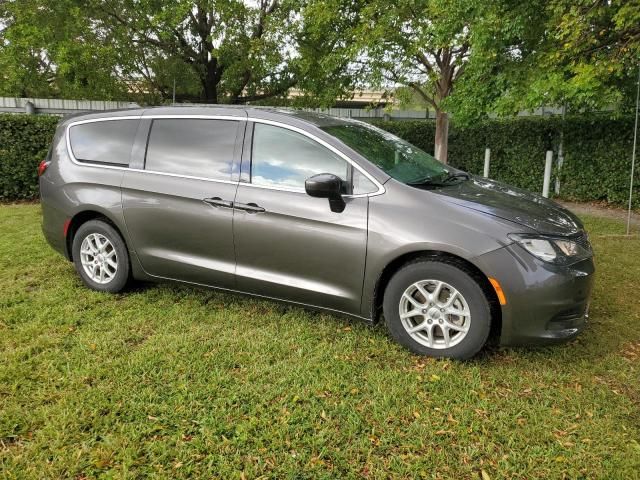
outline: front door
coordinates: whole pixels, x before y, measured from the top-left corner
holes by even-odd
[[[182,118],[161,118],[152,120],[143,170],[126,171],[122,185],[122,199],[126,225],[133,243],[134,250],[146,272],[155,276],[226,288],[235,288],[235,255],[233,240],[233,202],[237,187],[233,172],[234,156],[239,154],[238,144],[244,129],[244,122],[233,120]]]
[[[346,208],[340,213],[331,211],[328,199],[309,197],[304,190],[304,179],[319,173],[332,173],[345,180],[345,193],[350,193],[353,167],[335,152],[301,132],[269,124],[255,123],[250,157],[250,176],[239,184],[235,202],[234,219],[234,233],[237,261],[237,285],[239,290],[311,305],[321,306],[354,314],[359,314],[366,253],[368,196],[345,195]]]

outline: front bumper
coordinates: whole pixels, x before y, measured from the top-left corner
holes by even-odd
[[[500,345],[525,345],[546,344],[566,341],[575,337],[585,328],[588,318],[589,301],[593,285],[595,268],[592,257],[567,267],[559,267],[544,262],[534,257],[517,244],[512,244],[476,258],[476,263],[487,276],[497,279],[505,293],[507,304],[502,306],[502,322],[500,340]]]

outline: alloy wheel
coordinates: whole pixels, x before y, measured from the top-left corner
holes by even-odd
[[[471,314],[467,302],[460,292],[449,284],[438,280],[424,280],[412,284],[405,291],[400,299],[399,308],[400,319],[405,330],[415,341],[427,347],[435,349],[444,349],[452,347],[460,343],[466,336],[470,326]]]
[[[91,233],[84,238],[80,248],[81,263],[84,271],[91,280],[100,284],[106,284],[113,280],[118,270],[118,260],[115,248],[107,237],[99,233]]]

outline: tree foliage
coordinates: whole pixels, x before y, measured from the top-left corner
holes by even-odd
[[[156,69],[152,70],[148,64],[172,60],[191,74],[193,80],[199,85],[202,99],[212,103],[223,99],[235,104],[280,95],[297,83],[296,50],[285,46],[293,45],[298,24],[296,2],[288,0],[259,0],[255,3],[238,0],[201,0],[194,2],[185,0],[157,1],[117,0],[94,0],[90,6],[99,30],[109,35],[119,51],[127,52],[127,56],[120,59],[120,64],[141,75],[150,82],[154,82]]]
[[[511,60],[521,48],[524,37],[532,35],[529,18],[538,5],[535,1],[524,3],[508,0],[485,2],[478,0],[374,0],[363,5],[361,25],[357,37],[363,77],[374,84],[394,88],[399,85],[411,87],[428,106],[436,111],[436,128],[435,155],[446,162],[447,146],[448,112],[469,116],[485,112],[496,90],[486,88],[493,83],[493,73],[498,66]],[[482,93],[481,86],[488,89]]]
[[[334,98],[351,84],[345,74],[348,56],[340,53],[349,42],[328,23],[329,17],[325,14],[331,3],[313,0],[63,0],[52,2],[45,0],[16,0],[2,3],[0,15],[4,23],[0,47],[0,64],[5,72],[0,93],[24,96],[70,96],[101,99],[129,95],[150,103],[171,97],[175,80],[178,99],[234,103],[253,102],[280,97],[292,87],[299,87],[321,98]],[[350,20],[346,15],[336,24],[346,26]],[[309,101],[309,96],[303,97],[300,102]]]
[[[238,103],[249,102],[281,103],[290,87],[297,89],[296,105],[328,105],[358,88],[410,88],[426,105],[438,112],[440,148],[446,147],[448,112],[459,121],[474,120],[490,112],[510,115],[524,108],[565,104],[575,108],[593,109],[622,102],[633,86],[640,54],[640,0],[498,0],[490,2],[479,0],[55,0],[0,0],[0,95],[67,97],[94,99],[130,98],[150,104],[171,99],[174,81],[178,100]]]
[[[506,89],[490,108],[499,113],[510,114],[522,108],[533,108],[543,105],[565,105],[574,109],[594,110],[619,105],[625,108],[624,99],[632,98],[640,60],[640,2],[636,0],[552,0],[544,3],[538,14],[537,22],[544,27],[537,37],[530,40],[527,45],[529,49],[520,61],[498,73]]]
[[[60,96],[68,98],[107,99],[122,98],[126,91],[126,86],[120,81],[115,66],[118,53],[109,41],[101,41],[100,33],[94,30],[85,12],[80,8],[75,0],[58,0],[51,2],[39,0],[0,1],[0,95],[31,96]]]

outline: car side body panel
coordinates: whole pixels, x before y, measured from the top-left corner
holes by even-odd
[[[233,235],[233,211],[232,204],[236,194],[242,142],[246,125],[244,112],[237,109],[220,109],[220,114],[216,118],[204,117],[196,113],[173,116],[160,108],[156,115],[146,115],[143,119],[150,122],[156,119],[195,119],[237,121],[235,148],[228,159],[231,169],[230,177],[224,180],[205,178],[184,174],[163,173],[145,169],[143,145],[147,144],[148,134],[136,139],[134,151],[140,158],[133,159],[132,167],[125,170],[122,185],[122,202],[127,229],[134,245],[138,259],[147,274],[154,277],[182,281],[228,289],[236,289],[235,274],[236,262]]]
[[[122,211],[121,194],[120,188],[124,170],[120,168],[106,168],[100,165],[86,164],[80,165],[71,158],[67,146],[66,126],[59,127],[55,137],[53,146],[55,159],[47,170],[47,176],[41,180],[41,195],[43,199],[43,209],[48,210],[44,214],[47,219],[44,226],[45,233],[56,237],[56,243],[65,255],[69,256],[63,240],[59,238],[59,234],[63,232],[65,222],[72,219],[79,213],[90,211],[98,213],[106,217],[117,226],[120,231],[125,233]]]
[[[239,209],[234,210],[234,236],[237,258],[237,280],[238,290],[292,300],[301,303],[324,307],[356,315],[360,314],[360,302],[367,243],[367,212],[368,198],[347,198],[344,211],[340,213],[332,212],[327,199],[311,197],[302,192],[294,192],[265,189],[240,184],[236,200],[237,204],[255,204],[265,209],[261,213],[253,213]]]
[[[235,258],[232,225],[234,212],[231,208],[217,207],[205,203],[203,199],[213,197],[234,199],[238,183],[225,183],[153,174],[137,171],[124,172],[122,187],[122,202],[127,229],[139,259],[146,272],[153,276],[233,289],[235,285]]]

